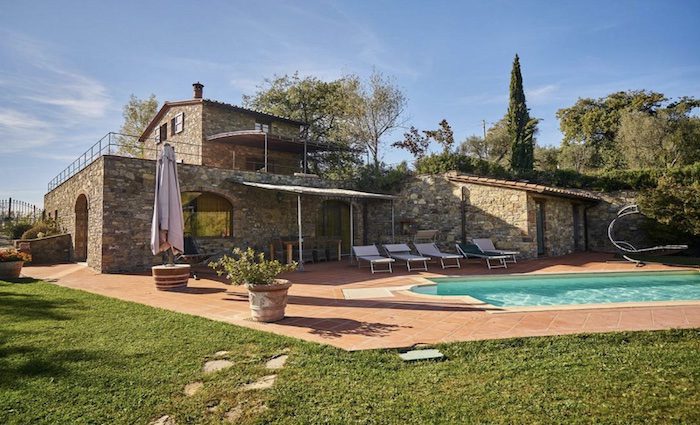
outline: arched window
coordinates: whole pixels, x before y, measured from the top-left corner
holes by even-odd
[[[211,193],[201,192],[182,192],[183,213],[185,225],[185,233],[188,233],[195,237],[228,237],[232,236],[232,223],[233,209],[231,203],[223,197]]]

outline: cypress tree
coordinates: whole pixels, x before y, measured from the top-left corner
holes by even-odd
[[[537,120],[530,119],[524,92],[518,54],[516,54],[513,62],[510,85],[510,98],[507,119],[508,133],[511,140],[511,169],[516,172],[520,173],[533,170],[534,164],[534,136]]]

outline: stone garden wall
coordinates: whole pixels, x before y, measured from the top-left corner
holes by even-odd
[[[15,248],[32,256],[32,260],[27,265],[55,264],[64,263],[71,261],[72,243],[72,239],[70,234],[62,234],[27,240],[15,240],[14,243]]]
[[[588,234],[588,244],[589,250],[604,252],[616,252],[615,248],[610,242],[607,233],[609,224],[616,216],[618,211],[625,206],[634,204],[637,194],[633,191],[614,191],[616,192],[602,193],[598,192],[594,193],[601,199],[601,202],[587,210]],[[640,215],[635,215],[624,218],[616,224],[614,237],[619,240],[624,240],[629,241],[640,247],[649,242],[646,237],[642,225],[644,218]]]

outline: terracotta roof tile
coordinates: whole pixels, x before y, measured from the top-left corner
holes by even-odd
[[[499,179],[463,174],[453,172],[445,174],[449,181],[457,182],[479,184],[491,186],[522,190],[549,195],[590,201],[600,201],[598,197],[589,192],[581,190],[561,188],[551,186],[547,186],[523,181]]]

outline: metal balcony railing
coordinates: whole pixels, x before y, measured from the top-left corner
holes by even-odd
[[[112,155],[155,160],[160,149],[160,146],[152,147],[144,143],[138,142],[138,136],[129,135],[113,132],[109,132],[51,180],[48,184],[48,191],[51,191],[104,155]],[[169,142],[174,149],[179,162],[188,163],[201,163],[200,144],[177,142]],[[267,171],[274,174],[292,174],[303,171],[303,166],[289,166],[270,163]],[[237,171],[261,171],[253,164],[246,164],[246,168]]]

